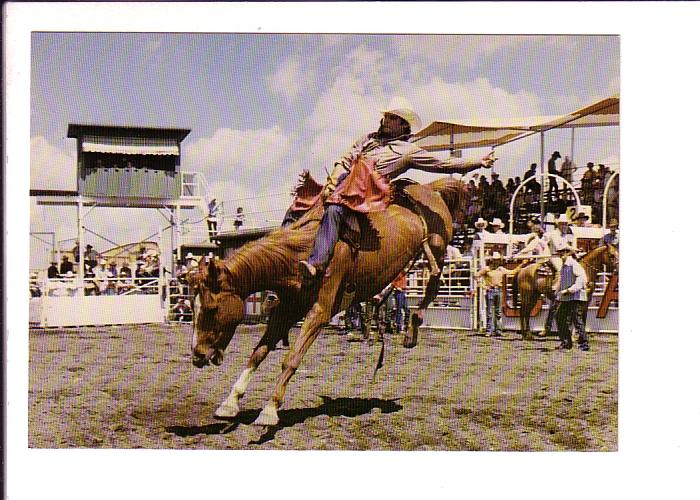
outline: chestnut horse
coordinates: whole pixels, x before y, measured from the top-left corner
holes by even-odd
[[[514,307],[519,294],[520,298],[519,316],[520,320],[520,329],[523,339],[532,340],[532,333],[530,329],[530,315],[537,301],[544,294],[551,302],[555,297],[552,289],[553,281],[553,275],[540,276],[537,271],[547,262],[537,262],[524,267],[516,276],[513,291]],[[582,257],[579,262],[584,269],[588,278],[588,298],[589,304],[592,297],[592,291],[597,273],[605,266],[610,269],[616,268],[619,261],[619,251],[614,245],[605,245],[593,249]]]
[[[228,419],[236,416],[240,411],[239,402],[257,368],[294,324],[306,315],[300,334],[283,361],[282,371],[271,398],[255,422],[259,425],[276,425],[278,421],[277,411],[281,404],[287,384],[299,365],[306,352],[331,317],[353,304],[369,300],[395,278],[425,247],[426,240],[441,269],[446,247],[452,236],[452,214],[465,211],[467,199],[464,182],[449,178],[444,178],[425,185],[414,184],[403,188],[412,200],[412,208],[420,210],[422,217],[403,204],[392,204],[384,211],[360,217],[361,235],[357,246],[352,247],[342,239],[336,245],[334,254],[323,276],[313,282],[304,282],[298,271],[298,262],[308,257],[323,211],[323,206],[319,203],[293,224],[243,246],[225,261],[201,261],[197,272],[189,278],[195,297],[195,315],[192,354],[193,364],[198,367],[221,364],[224,352],[244,314],[244,299],[252,293],[261,290],[275,290],[279,295],[280,303],[271,313],[266,330],[226,400],[216,410],[215,417]],[[439,287],[439,273],[430,277],[423,300],[411,319],[413,346],[425,309],[437,294]]]

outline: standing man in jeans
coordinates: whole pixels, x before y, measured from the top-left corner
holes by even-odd
[[[409,315],[409,310],[406,298],[406,291],[408,287],[407,276],[406,270],[402,270],[394,280],[391,285],[393,287],[396,301],[395,308],[396,306],[396,323],[397,333],[404,332],[407,326]]]
[[[563,262],[556,285],[559,304],[556,315],[558,334],[561,342],[558,349],[569,350],[573,347],[571,332],[571,324],[577,330],[579,348],[583,351],[589,351],[589,345],[583,322],[584,315],[588,305],[586,288],[588,280],[585,270],[573,257],[575,250],[562,244],[557,251],[558,255],[562,258]]]
[[[504,276],[514,276],[522,268],[524,263],[522,263],[512,270],[509,270],[502,266],[502,260],[499,252],[493,252],[487,266],[478,271],[477,278],[482,278],[486,293],[487,327],[486,337],[497,336],[502,336],[501,311],[502,284]]]

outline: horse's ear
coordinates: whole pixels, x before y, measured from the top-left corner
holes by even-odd
[[[218,284],[219,270],[216,264],[215,259],[211,258],[207,265],[207,277],[206,279],[208,287],[213,291],[218,290]]]

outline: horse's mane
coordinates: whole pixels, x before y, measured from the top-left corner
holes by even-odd
[[[293,267],[300,258],[295,256],[310,248],[317,228],[317,224],[306,223],[301,225],[297,224],[287,228],[280,228],[259,239],[246,243],[238,249],[228,258],[224,262],[225,267],[231,272],[234,280],[243,291],[252,290],[253,283],[260,283],[262,278],[281,276],[287,276],[294,273]]]

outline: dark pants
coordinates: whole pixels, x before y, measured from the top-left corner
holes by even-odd
[[[361,305],[358,303],[350,306],[346,311],[345,317],[345,321],[346,333],[349,333],[353,330],[363,330],[363,324],[362,309]]]
[[[587,311],[587,302],[583,301],[561,301],[557,310],[556,318],[558,333],[562,345],[572,346],[571,326],[573,325],[578,334],[578,344],[582,347],[588,347],[588,342],[583,320],[582,311]]]
[[[547,315],[545,323],[545,332],[551,332],[552,328],[559,305],[559,301],[555,300],[549,300],[549,306]]]
[[[581,347],[588,346],[588,340],[586,332],[586,320],[588,308],[588,302],[584,301],[574,301],[576,304],[576,311],[573,320],[574,329],[575,329],[578,337],[577,341]]]

